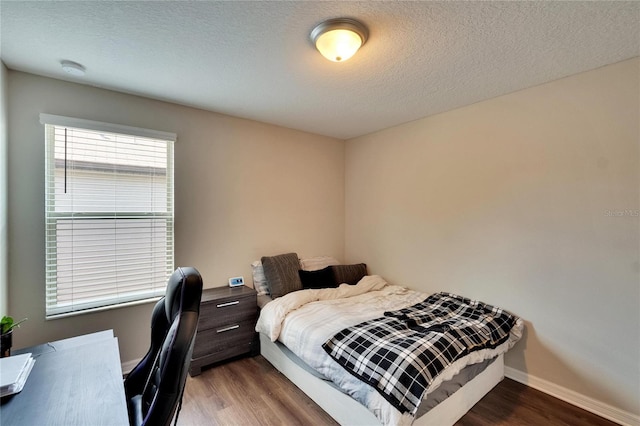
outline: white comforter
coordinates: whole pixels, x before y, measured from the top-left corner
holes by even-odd
[[[384,425],[410,425],[414,419],[410,414],[402,414],[391,405],[372,387],[362,382],[347,372],[320,347],[331,337],[343,329],[365,321],[383,316],[385,311],[401,309],[424,300],[427,294],[388,284],[385,280],[378,276],[365,276],[356,286],[344,284],[334,289],[305,290],[293,292],[274,300],[263,307],[256,327],[257,331],[266,334],[273,341],[279,340],[307,364],[339,386],[344,391],[372,411]],[[476,351],[457,361],[440,374],[427,391],[427,395],[443,382],[451,378],[467,365],[479,362],[503,353],[519,339],[522,329],[521,320],[515,328],[509,341],[493,350]]]

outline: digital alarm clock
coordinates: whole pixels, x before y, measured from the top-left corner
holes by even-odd
[[[235,287],[244,285],[244,278],[241,276],[237,277],[229,278],[228,282],[230,287]]]

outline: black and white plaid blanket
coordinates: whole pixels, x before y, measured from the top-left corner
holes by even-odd
[[[414,415],[427,389],[437,375],[455,361],[473,351],[488,348],[495,348],[508,340],[510,331],[517,321],[517,317],[499,308],[445,292],[431,295],[422,302],[401,310],[385,313],[384,317],[368,321],[343,330],[324,343],[323,349],[351,374],[375,388],[386,400],[402,413]]]

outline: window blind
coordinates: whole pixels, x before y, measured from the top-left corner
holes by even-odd
[[[45,126],[46,155],[45,194],[46,316],[52,317],[150,299],[164,294],[167,280],[173,271],[174,223],[173,150],[176,134],[44,114],[39,118]]]

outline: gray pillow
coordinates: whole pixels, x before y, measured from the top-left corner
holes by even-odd
[[[294,291],[301,290],[302,286],[298,272],[300,265],[298,257],[296,253],[289,253],[275,256],[263,257],[261,260],[270,293],[273,298],[277,298]]]
[[[330,266],[333,270],[336,281],[338,285],[345,283],[352,285],[357,284],[363,277],[367,275],[367,271],[366,264],[360,263],[361,264],[343,265],[338,265]]]

